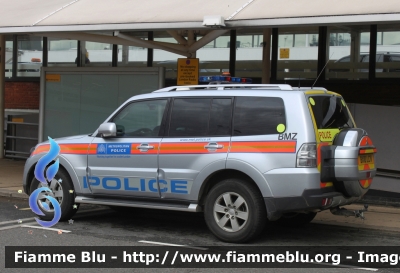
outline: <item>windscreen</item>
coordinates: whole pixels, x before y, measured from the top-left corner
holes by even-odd
[[[346,105],[343,99],[339,97],[333,95],[331,96],[310,96],[309,99],[316,123],[317,129],[332,129],[353,128],[354,126],[348,110]]]

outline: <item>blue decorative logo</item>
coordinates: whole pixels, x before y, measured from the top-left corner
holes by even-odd
[[[46,178],[44,175],[47,166],[59,155],[60,149],[59,145],[55,142],[52,138],[48,137],[50,145],[49,152],[40,159],[37,164],[35,168],[34,174],[36,179],[42,183],[42,187],[39,188],[32,192],[29,198],[29,205],[32,210],[35,214],[44,216],[45,215],[38,205],[40,204],[43,209],[48,212],[51,210],[48,204],[39,200],[39,195],[42,198],[46,198],[52,205],[54,209],[54,218],[50,221],[45,221],[35,218],[40,225],[44,227],[50,227],[56,224],[60,220],[61,214],[61,209],[60,205],[56,199],[51,196],[40,194],[43,192],[52,192],[49,187],[52,180],[58,172],[59,168],[59,158],[52,164],[48,167],[46,173]]]
[[[104,144],[100,144],[99,146],[98,144],[97,153],[100,154],[106,154],[106,146]]]

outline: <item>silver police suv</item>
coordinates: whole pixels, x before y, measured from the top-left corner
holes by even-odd
[[[56,143],[60,146],[59,171],[50,182],[51,193],[60,203],[62,213],[61,220],[67,220],[72,217],[80,203],[107,205],[113,207],[133,207],[196,212],[204,212],[205,221],[213,234],[223,241],[236,243],[249,241],[260,233],[268,220],[285,225],[298,226],[312,221],[318,211],[329,209],[335,214],[348,215],[341,206],[358,201],[367,191],[376,173],[374,155],[376,149],[368,135],[363,129],[357,128],[344,100],[340,95],[321,88],[294,88],[289,85],[221,84],[217,85],[181,86],[170,87],[133,97],[124,103],[113,113],[92,134],[55,139]],[[49,142],[37,144],[25,166],[23,180],[24,191],[29,194],[42,185],[35,177],[34,170],[38,160],[49,151]],[[40,207],[44,213],[41,219],[51,219],[54,212],[44,194],[38,198],[49,205]]]

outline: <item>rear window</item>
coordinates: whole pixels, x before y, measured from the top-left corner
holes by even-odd
[[[281,98],[269,97],[237,97],[234,113],[234,136],[257,135],[278,134],[277,127],[278,125],[282,124],[286,126],[285,110],[283,101]]]
[[[344,101],[342,98],[335,96],[310,96],[309,99],[316,123],[318,129],[344,128],[348,127],[353,128],[354,126],[348,110]]]

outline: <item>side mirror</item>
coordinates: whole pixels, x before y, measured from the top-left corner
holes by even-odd
[[[112,137],[116,137],[117,133],[116,125],[115,123],[107,122],[109,123],[104,123],[100,125],[98,129],[98,133],[101,137],[106,138]]]

